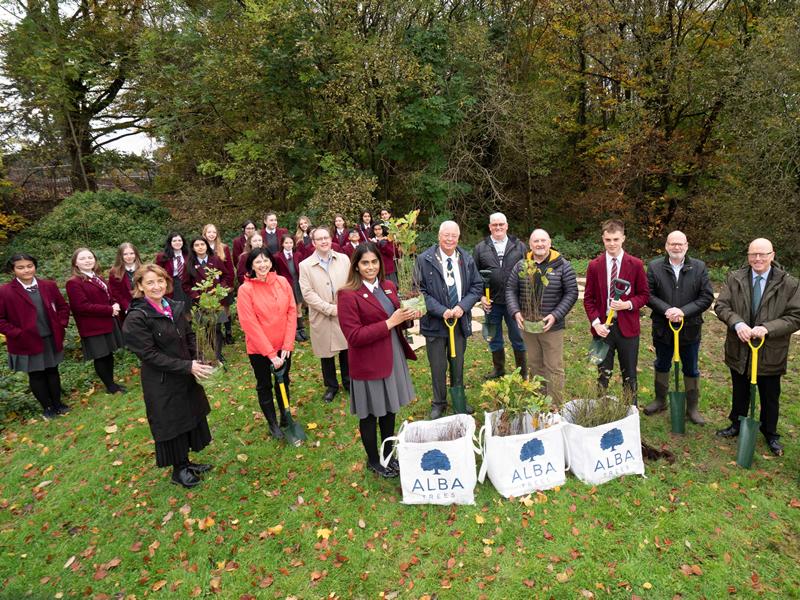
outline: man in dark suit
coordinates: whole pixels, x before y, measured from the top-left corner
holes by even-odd
[[[676,329],[683,320],[679,335],[679,352],[686,396],[686,414],[693,423],[703,426],[705,422],[699,411],[699,351],[704,313],[713,303],[713,291],[704,261],[687,256],[688,240],[681,231],[673,231],[668,235],[665,247],[667,255],[651,261],[648,266],[647,277],[650,294],[648,305],[652,310],[652,337],[656,355],[654,366],[655,376],[654,387],[655,399],[643,409],[646,415],[652,415],[665,410],[674,350],[674,335],[669,323]]]
[[[602,223],[602,236],[605,252],[590,262],[587,271],[584,299],[584,307],[591,326],[593,338],[603,338],[610,348],[606,357],[598,367],[598,386],[601,393],[605,393],[612,372],[615,351],[618,357],[623,380],[623,392],[629,397],[632,404],[637,405],[637,368],[640,328],[640,309],[648,303],[649,290],[643,262],[622,250],[625,239],[624,225],[621,221],[612,219]],[[616,277],[631,283],[630,290],[614,301],[613,281]],[[610,327],[606,327],[605,322],[608,314],[613,309],[616,315]]]
[[[772,453],[777,456],[784,454],[777,431],[781,377],[786,373],[791,335],[800,328],[800,282],[773,261],[776,255],[769,240],[760,238],[751,242],[748,249],[748,266],[730,272],[714,308],[718,318],[728,327],[725,343],[725,363],[730,369],[732,384],[732,407],[729,417],[732,425],[715,433],[722,437],[738,437],[740,424],[739,417],[747,414],[749,406],[750,369],[751,353],[748,342],[757,344],[758,340],[765,339],[759,351],[757,383],[759,393],[761,430]]]
[[[452,384],[455,388],[463,385],[463,369],[466,340],[472,334],[471,323],[471,309],[482,295],[482,280],[474,261],[468,252],[458,246],[460,227],[453,221],[445,221],[439,226],[439,244],[432,246],[418,256],[415,266],[415,278],[425,299],[427,312],[420,320],[420,333],[426,338],[426,350],[432,375],[433,397],[431,419],[440,418],[447,410],[447,388],[446,379],[448,366],[449,332],[443,320],[454,318],[458,319],[455,332],[456,357],[453,361]]]

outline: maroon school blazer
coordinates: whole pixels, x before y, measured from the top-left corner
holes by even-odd
[[[616,312],[617,324],[622,337],[634,337],[640,335],[640,311],[648,302],[650,293],[643,262],[625,251],[619,270],[618,277],[631,282],[631,289],[629,293],[621,296],[620,300],[633,302],[633,310],[627,310]],[[608,291],[606,261],[606,253],[604,252],[590,262],[587,271],[584,298],[584,307],[590,323],[591,332],[594,337],[598,337],[591,325],[594,318],[599,318],[601,322],[605,322]]]
[[[36,309],[26,289],[15,279],[10,282],[0,286],[0,333],[6,336],[8,352],[13,354],[32,356],[44,351],[43,342],[36,325]],[[37,279],[38,289],[43,302],[53,336],[56,351],[62,351],[65,330],[69,321],[70,309],[56,283],[49,280]]]
[[[102,288],[100,284],[84,277],[73,276],[66,282],[66,290],[70,305],[80,337],[88,337],[112,333],[114,326],[114,321],[111,295],[109,291]]]

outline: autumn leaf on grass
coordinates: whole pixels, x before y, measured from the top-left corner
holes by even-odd
[[[318,537],[326,540],[331,536],[332,532],[330,529],[326,528],[321,528],[316,531],[316,536]]]
[[[327,570],[319,571],[316,570],[311,573],[310,577],[312,582],[317,582],[321,580],[325,577],[327,576]]]
[[[696,564],[691,565],[685,564],[680,565],[680,571],[686,576],[690,576],[695,575],[697,576],[702,575],[702,570],[700,566]]]
[[[119,430],[116,424],[112,424],[112,425],[107,426],[104,428],[106,433],[111,434],[115,433]]]
[[[215,521],[210,515],[204,519],[200,519],[198,522],[198,528],[201,530],[205,530],[211,528],[215,525]]]
[[[278,525],[271,527],[264,531],[259,534],[259,539],[264,539],[267,537],[272,537],[281,533],[283,529],[283,524],[278,524]]]
[[[475,517],[475,522],[478,524],[484,524],[485,522],[485,518],[482,516],[478,514],[476,514]]]
[[[166,586],[168,580],[162,579],[153,584],[152,588],[152,591],[156,592],[160,590]]]

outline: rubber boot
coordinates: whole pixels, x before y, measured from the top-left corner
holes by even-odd
[[[299,342],[303,342],[309,339],[306,333],[304,325],[304,320],[302,316],[297,316],[297,327],[296,332],[295,341]]]
[[[230,319],[224,323],[225,333],[225,343],[229,345],[234,343],[234,339],[232,335],[232,324]]]
[[[669,381],[670,373],[655,371],[655,379],[654,384],[655,396],[655,400],[646,406],[644,410],[645,415],[653,415],[666,410],[667,406],[666,400],[669,387]]]
[[[525,350],[521,351],[514,349],[514,355],[515,363],[516,367],[520,369],[520,373],[523,379],[527,379],[528,375],[527,360],[527,356]]]
[[[698,410],[699,402],[699,377],[688,377],[684,376],[684,383],[686,394],[686,414],[691,422],[698,425],[705,425],[705,420]]]
[[[259,405],[268,423],[270,434],[276,439],[282,439],[284,436],[278,424],[273,399],[265,394],[259,393]]]
[[[505,353],[504,349],[492,352],[493,370],[485,375],[483,379],[490,380],[499,378],[505,375]]]

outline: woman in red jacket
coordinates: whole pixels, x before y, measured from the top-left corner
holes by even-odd
[[[385,469],[380,463],[377,441],[376,420],[380,429],[382,441],[394,435],[395,417],[401,406],[408,404],[415,396],[406,359],[416,360],[416,356],[399,330],[421,315],[414,310],[401,308],[396,286],[385,278],[379,250],[373,242],[358,245],[354,252],[347,282],[337,293],[338,321],[348,343],[348,352],[351,368],[350,412],[360,418],[359,428],[366,453],[368,469],[382,477],[396,477],[399,473],[399,464],[393,459]],[[392,449],[386,448],[386,455]]]
[[[240,323],[245,334],[247,353],[256,378],[259,404],[269,425],[270,434],[277,439],[282,438],[283,434],[278,424],[273,399],[273,378],[270,370],[286,366],[284,382],[288,394],[291,353],[294,347],[296,320],[296,306],[290,284],[285,278],[278,276],[272,269],[273,261],[267,248],[254,249],[248,256],[247,263],[248,275],[239,290],[237,306]],[[285,417],[277,377],[274,384],[275,398],[280,405],[281,425],[285,425]]]
[[[69,409],[61,400],[61,387],[58,366],[63,360],[63,343],[65,330],[69,319],[69,308],[55,282],[36,278],[37,259],[27,254],[19,253],[11,256],[6,265],[14,279],[0,287],[0,333],[6,336],[9,364],[9,368],[14,371],[27,373],[32,394],[42,406],[45,420],[68,413]]]
[[[139,253],[135,246],[128,242],[123,242],[118,248],[114,264],[108,273],[108,284],[112,300],[120,305],[120,311],[119,320],[123,321],[132,300],[133,282],[133,276],[135,272],[142,264]]]
[[[84,360],[93,360],[95,371],[105,386],[108,393],[123,393],[127,391],[125,387],[114,382],[114,352],[123,345],[123,339],[117,318],[121,311],[119,303],[113,301],[107,284],[100,275],[101,270],[95,255],[89,248],[78,248],[73,254],[71,262],[73,274],[66,284],[66,291],[80,337]]]

